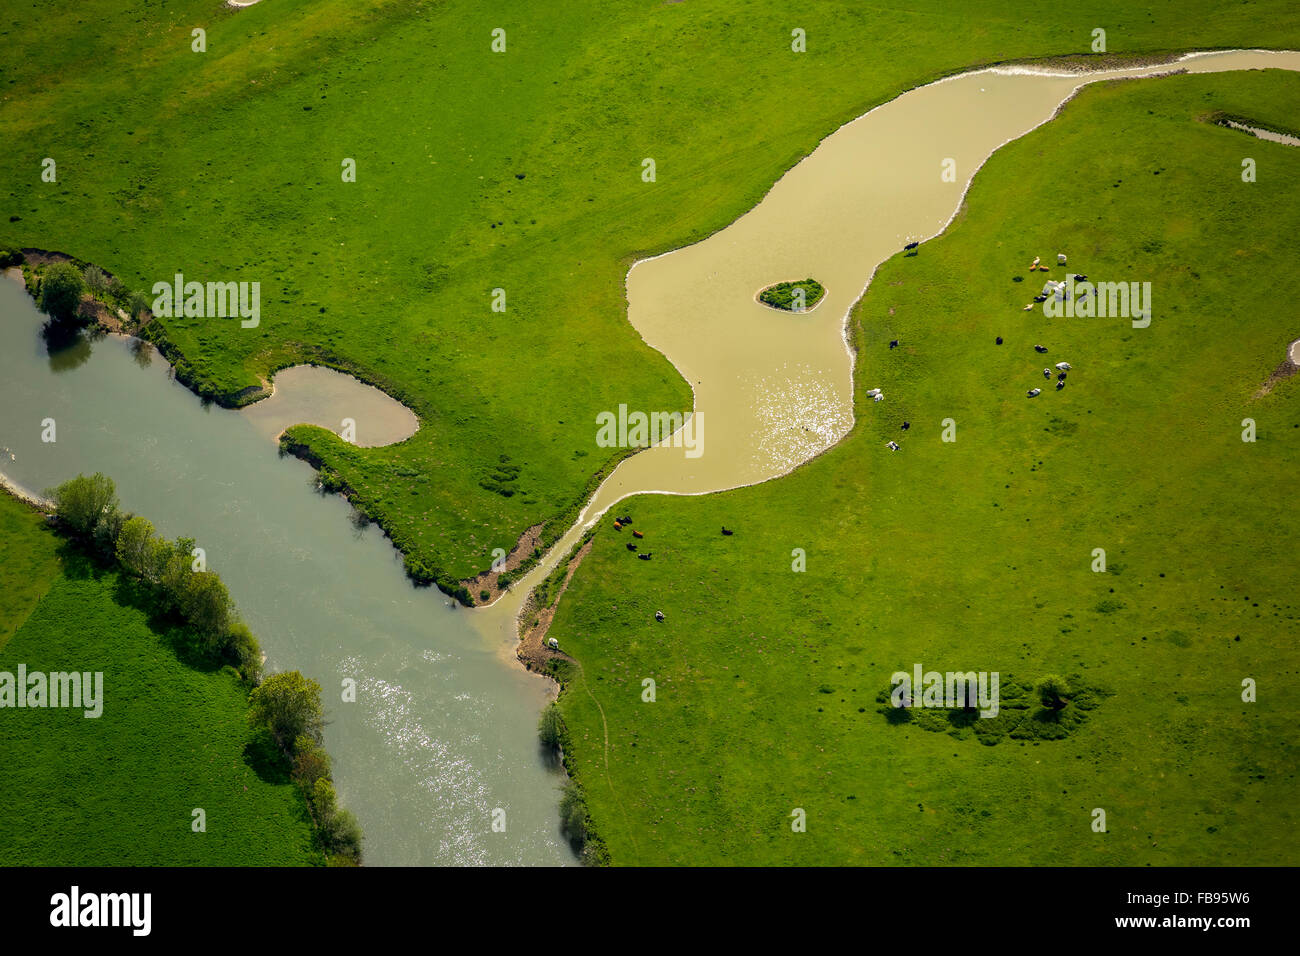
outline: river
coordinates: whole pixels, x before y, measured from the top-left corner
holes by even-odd
[[[124,507],[146,516],[167,536],[191,535],[223,578],[268,655],[268,670],[296,669],[323,684],[328,724],[325,737],[342,803],[355,812],[365,832],[367,865],[570,864],[576,860],[559,831],[558,802],[562,773],[547,766],[537,740],[537,717],[551,691],[550,681],[504,665],[471,624],[467,610],[449,607],[440,591],[412,586],[394,549],[375,527],[356,528],[345,500],[311,491],[315,473],[304,461],[280,456],[269,419],[206,405],[170,377],[167,362],[121,337],[107,336],[49,357],[39,331],[43,318],[19,283],[4,278],[0,290],[0,471],[36,493],[81,472],[101,471],[114,477]],[[359,439],[371,422],[337,380],[316,376],[356,416]],[[343,679],[356,679],[358,700],[342,702]],[[493,809],[506,810],[506,832],[491,831]],[[55,419],[55,443],[40,440],[45,418]],[[299,401],[278,378],[287,405]],[[320,421],[337,423],[341,417],[325,411]]]

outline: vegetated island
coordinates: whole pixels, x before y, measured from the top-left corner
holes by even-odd
[[[803,280],[779,283],[764,289],[758,294],[758,301],[778,310],[800,313],[811,311],[820,301],[824,295],[825,289],[820,283],[810,277]]]

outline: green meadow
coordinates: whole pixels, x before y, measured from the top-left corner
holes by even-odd
[[[1222,112],[1294,132],[1300,109],[1300,78],[1274,71],[1113,83],[1085,89],[1054,121],[997,152],[977,176],[963,209],[944,235],[884,264],[850,318],[856,360],[855,429],[841,444],[782,479],[707,497],[638,496],[617,505],[654,548],[654,562],[635,561],[607,516],[558,609],[550,634],[579,662],[563,673],[569,767],[583,788],[591,820],[615,864],[1295,865],[1299,799],[1293,687],[1300,671],[1295,480],[1300,459],[1300,377],[1269,381],[1300,328],[1292,303],[1300,289],[1300,152],[1206,122]],[[885,704],[893,672],[999,671],[1005,692],[995,734],[960,711],[901,713]],[[1123,318],[1051,318],[1022,308],[1046,278],[1064,278],[1056,253],[1092,281],[1151,281],[1153,321],[1144,329]],[[1022,688],[1049,674],[1065,675],[1076,688],[1062,718],[1052,719]],[[1061,392],[1044,380],[1041,367],[1065,360],[1073,367]],[[1241,181],[1244,157],[1257,160],[1257,182]],[[1027,272],[1035,255],[1052,264],[1051,274]],[[1257,682],[1257,701],[1243,702],[1243,680]],[[792,830],[796,809],[806,813],[806,833]],[[1243,442],[1244,419],[1255,422],[1255,442]],[[872,403],[868,387],[882,387],[889,400]]]
[[[1087,52],[1099,27],[1113,55],[1197,47],[1300,46],[1300,29],[1283,0],[1231,5],[1195,0],[1139,11],[1119,0],[1090,3],[919,0],[890,9],[847,2],[802,3],[796,12],[753,0],[698,5],[601,2],[482,4],[401,0],[275,0],[236,12],[213,0],[178,0],[145,6],[88,0],[63,13],[23,0],[0,27],[4,50],[0,105],[0,244],[60,250],[102,267],[142,291],[181,272],[191,281],[260,281],[261,323],[247,330],[235,319],[159,319],[149,330],[198,393],[228,404],[287,364],[310,361],[347,369],[412,406],[423,423],[416,437],[388,449],[354,449],[321,428],[294,433],[425,575],[447,586],[488,567],[493,547],[511,547],[525,529],[545,522],[544,542],[553,541],[620,452],[594,446],[595,415],[623,403],[646,409],[687,410],[691,392],[666,360],[645,345],[625,321],[624,276],[632,260],[702,238],[738,217],[834,127],[912,86],[976,64]],[[494,28],[506,29],[506,52],[490,50]],[[805,31],[807,53],[791,52],[795,28]],[[56,160],[56,182],[40,179],[45,158]],[[655,182],[641,179],[645,158],[656,160]],[[193,52],[195,28],[205,29],[206,52]],[[505,290],[506,312],[491,311],[496,289]],[[342,181],[346,159],[355,160],[356,182]]]
[[[1,605],[13,634],[0,649],[0,670],[15,674],[20,663],[30,671],[103,672],[103,711],[96,719],[72,709],[0,709],[0,763],[5,767],[5,806],[0,818],[0,865],[300,865],[321,863],[301,796],[286,774],[270,768],[268,748],[246,724],[247,691],[231,670],[203,670],[177,655],[187,636],[151,621],[131,580],[91,564],[43,526],[43,517],[7,495],[0,494],[0,525],[6,540],[0,555],[0,582],[22,573],[27,579],[19,601],[7,587]],[[204,809],[206,832],[192,832],[195,808]]]

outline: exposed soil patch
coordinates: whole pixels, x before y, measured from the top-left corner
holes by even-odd
[[[498,571],[489,569],[472,578],[461,581],[462,585],[466,588],[476,604],[486,604],[496,600],[506,590],[498,585],[501,574],[515,571],[539,546],[544,523],[540,523],[527,529],[521,536],[515,546],[506,556],[504,567]],[[489,591],[489,596],[486,600],[481,596],[483,591]]]
[[[1294,343],[1290,349],[1287,357],[1271,374],[1264,384],[1253,394],[1252,399],[1257,399],[1267,396],[1272,390],[1276,384],[1295,375],[1300,370],[1300,366],[1292,360],[1297,350]]]
[[[522,630],[517,649],[518,658],[529,671],[547,673],[547,662],[553,659],[574,660],[561,650],[553,650],[546,645],[546,636],[558,605],[576,571],[593,545],[589,541],[578,550],[569,563],[563,580],[553,600],[549,606],[536,612],[534,623],[525,626]]]

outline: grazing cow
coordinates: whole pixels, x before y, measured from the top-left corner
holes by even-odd
[[[1087,281],[1087,276],[1082,274],[1075,274],[1073,278],[1075,282],[1083,282]]]
[[[1044,368],[1043,373],[1045,378],[1050,379],[1052,373],[1050,368]]]
[[[891,350],[899,346],[899,340],[895,339],[890,341],[889,346]]]
[[[645,553],[640,553],[636,556],[640,559],[646,561],[651,560],[652,553],[647,552]]]
[[[996,339],[995,344],[999,345],[1003,344],[1003,338],[999,335]]]
[[[1056,390],[1062,390],[1066,384],[1064,380],[1061,380],[1056,383]]]
[[[1032,262],[1030,268],[1031,272],[1032,271],[1036,270],[1041,260],[1041,257],[1036,256]]]
[[[613,524],[614,530],[621,530],[622,526],[620,522],[616,520]]]
[[[1027,396],[1031,398],[1036,397],[1041,393],[1041,388],[1035,388],[1028,391]]]
[[[1067,377],[1067,373],[1063,371],[1060,371],[1057,376],[1058,380],[1065,380]]]
[[[634,530],[632,533],[634,538],[640,539],[644,537],[644,534],[638,530]]]
[[[910,429],[910,421],[904,421],[901,426],[901,429],[905,431]]]
[[[552,637],[547,639],[547,645],[550,649],[558,651],[559,647],[558,640]]]
[[[1023,311],[1030,311],[1034,308],[1034,304],[1032,303],[1026,305],[1023,309]]]
[[[904,250],[909,251],[915,249],[919,246],[919,241],[913,241],[908,243],[904,246]]]
[[[1067,371],[1072,369],[1072,366],[1067,362],[1060,362],[1055,365],[1058,370]]]
[[[1035,345],[1034,348],[1036,352],[1040,353],[1047,353],[1049,349],[1045,346],[1041,345]]]
[[[721,529],[722,535],[726,536],[730,536],[734,533],[732,530],[726,529],[724,525]]]
[[[881,393],[881,388],[872,388],[867,391],[866,394],[873,397]]]
[[[632,520],[630,516],[626,516],[628,517],[623,517],[618,520],[624,525],[632,525]]]
[[[1034,297],[1034,302],[1039,303],[1046,301],[1047,296],[1042,294],[1041,294]]]
[[[665,620],[665,616],[662,611],[655,611],[655,618],[658,622],[662,622]]]
[[[634,552],[637,550],[637,545],[633,543],[629,542],[626,545],[627,550]]]
[[[900,446],[895,442],[891,440],[887,442],[887,447],[892,451],[896,451],[900,449]]]

